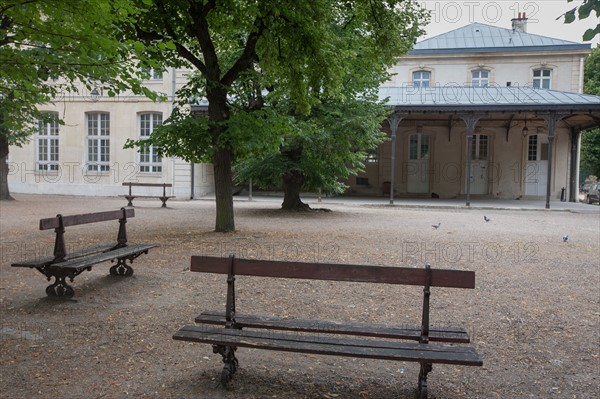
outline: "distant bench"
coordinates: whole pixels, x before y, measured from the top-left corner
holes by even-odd
[[[193,256],[191,260],[191,271],[197,272],[227,274],[226,311],[205,311],[195,318],[196,325],[183,326],[172,338],[176,340],[213,344],[213,352],[221,354],[225,365],[221,374],[221,384],[226,385],[238,368],[238,361],[234,354],[238,347],[317,354],[416,362],[420,363],[418,387],[420,398],[427,398],[427,377],[434,363],[481,366],[483,361],[474,348],[462,345],[471,341],[464,327],[430,327],[429,318],[430,287],[475,288],[475,272],[465,271],[421,268],[313,263],[237,259],[232,255],[228,258]],[[326,280],[345,282],[379,283],[423,286],[422,320],[420,326],[411,326],[287,318],[236,313],[235,296],[235,275],[263,277]],[[277,298],[281,293],[273,292],[273,297]],[[402,342],[409,339],[417,342]],[[403,303],[399,302],[399,312]]]
[[[40,230],[54,229],[56,235],[53,256],[18,262],[10,265],[14,267],[25,267],[34,268],[46,276],[49,282],[53,276],[56,280],[46,288],[46,295],[71,298],[74,294],[74,289],[66,282],[67,278],[72,282],[75,277],[86,270],[91,270],[93,265],[107,261],[118,262],[109,269],[111,275],[129,276],[133,275],[133,270],[126,262],[132,263],[134,259],[143,254],[147,254],[149,250],[157,245],[151,244],[141,244],[127,245],[126,220],[135,216],[134,210],[122,208],[121,210],[66,216],[58,215],[54,217],[40,220]],[[64,237],[65,227],[106,221],[119,220],[119,228],[116,242],[98,245],[86,248],[76,248],[68,254]]]
[[[128,195],[123,195],[128,201],[127,206],[133,206],[132,202],[134,198],[159,198],[162,202],[162,207],[166,207],[166,203],[168,199],[175,198],[175,196],[166,196],[166,187],[172,187],[172,184],[168,183],[149,183],[127,182],[123,182],[122,186],[129,186],[129,190]],[[141,187],[162,187],[163,189],[162,195],[137,195],[132,194],[132,186]]]

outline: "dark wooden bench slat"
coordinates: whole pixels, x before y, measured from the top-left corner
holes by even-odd
[[[221,328],[210,328],[206,326],[183,326],[172,338],[178,340],[220,345],[317,354],[405,361],[411,361],[478,366],[483,365],[480,357],[472,348],[441,345],[423,344],[389,341],[322,337],[318,335],[308,336],[271,331],[267,332],[260,332]]]
[[[109,211],[77,215],[63,216],[62,219],[63,227],[106,221],[121,219],[123,216],[123,210],[117,210],[115,211]],[[58,217],[40,219],[40,230],[45,230],[60,227],[60,222]],[[126,209],[125,214],[127,218],[135,217],[135,213],[134,209]]]
[[[134,199],[137,198],[165,198],[167,199],[176,198],[176,196],[163,196],[158,194],[156,195],[140,195],[134,194],[136,195],[120,195],[120,197],[130,198],[128,197],[130,197]]]
[[[143,186],[152,187],[172,187],[172,183],[149,183],[131,182],[123,182],[122,185],[125,186],[140,186],[145,187]]]
[[[96,264],[115,259],[132,255],[138,253],[144,252],[157,246],[153,244],[134,244],[136,245],[131,245],[108,252],[98,254],[94,256],[81,259],[75,259],[63,262],[52,264],[51,267],[79,270]]]
[[[235,317],[236,327],[247,328],[274,329],[274,330],[295,331],[349,335],[365,336],[385,338],[407,339],[419,341],[421,335],[421,326],[404,326],[381,324],[353,323],[318,320],[297,319],[241,314],[237,313]],[[431,327],[429,331],[429,340],[438,342],[469,343],[470,339],[468,333],[463,328],[455,327]],[[195,318],[195,323],[218,325],[226,325],[225,312],[207,311],[202,313]]]
[[[78,248],[66,256],[64,260],[70,260],[79,258],[107,251],[115,247],[115,243],[104,243],[106,244],[101,244],[88,248]],[[54,262],[55,258],[52,256],[22,261],[11,264],[11,266],[16,267],[30,267],[30,268],[43,266]]]
[[[425,281],[425,269],[383,266],[294,262],[241,259],[235,258],[234,275],[248,275],[260,277],[270,277],[304,279],[312,279],[357,282],[416,285],[422,286]],[[431,286],[461,288],[475,288],[475,273],[471,271],[450,270],[442,269],[431,269]],[[227,258],[203,256],[192,256],[190,271],[225,274],[229,272]]]

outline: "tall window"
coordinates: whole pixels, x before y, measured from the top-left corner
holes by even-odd
[[[409,160],[420,160],[429,159],[429,135],[418,134],[410,135],[409,142]]]
[[[151,173],[158,173],[162,172],[162,159],[158,154],[155,147],[151,145],[140,147],[139,154],[139,164],[140,172]],[[144,113],[139,115],[139,135],[140,139],[148,139],[158,124],[162,124],[162,113]]]
[[[551,89],[551,69],[538,69],[533,71],[533,88]]]
[[[531,135],[528,139],[528,161],[547,161],[549,153],[549,143],[539,140],[538,135]]]
[[[487,160],[489,151],[489,135],[475,134],[474,137],[473,144],[471,149],[472,159],[475,160]]]
[[[416,87],[428,87],[430,86],[430,82],[431,74],[429,71],[416,71],[414,72],[413,73],[413,86]]]
[[[58,136],[59,132],[58,113],[48,112],[43,117],[38,120],[37,143],[37,170],[42,171],[57,171],[59,166],[58,164],[59,158],[59,140]]]
[[[143,71],[150,76],[147,78],[150,80],[162,80],[163,78],[163,72],[164,71],[151,68],[147,68],[143,69]]]
[[[485,70],[474,70],[476,71],[472,71],[471,82],[472,87],[488,87],[489,83],[489,71]]]
[[[110,170],[110,117],[109,113],[86,113],[87,125],[87,170],[104,172]]]

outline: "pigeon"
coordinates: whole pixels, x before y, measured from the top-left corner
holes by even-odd
[[[433,225],[431,226],[435,229],[438,229],[440,227],[441,223],[440,221],[437,225]]]
[[[484,215],[483,217],[484,217],[485,222],[489,222],[491,219]]]
[[[565,233],[563,236],[563,242],[567,242],[568,240],[568,235]]]

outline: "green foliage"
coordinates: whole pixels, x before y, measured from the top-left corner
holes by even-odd
[[[582,170],[585,170],[587,174],[598,176],[600,175],[600,129],[594,129],[582,133],[581,150],[581,162]]]
[[[38,117],[37,105],[50,102],[57,95],[66,91],[78,91],[79,81],[90,89],[93,84],[101,83],[110,94],[126,89],[132,89],[136,92],[141,92],[140,80],[135,76],[137,69],[130,61],[128,43],[118,41],[114,34],[120,21],[135,12],[127,0],[82,0],[74,1],[52,0],[14,0],[0,5],[0,112],[1,118],[0,133],[11,145],[22,145],[34,129],[34,123]]]
[[[600,96],[600,45],[597,45],[592,51],[590,55],[586,59],[584,69],[584,93],[589,94]]]
[[[219,121],[219,140],[197,140],[193,142],[231,149],[237,157],[272,147],[278,140],[270,133],[275,129],[284,129],[291,124],[277,110],[286,114],[308,115],[321,98],[342,99],[356,96],[368,89],[375,87],[388,77],[386,70],[411,47],[422,32],[421,25],[427,18],[425,11],[413,3],[399,0],[376,2],[361,0],[338,2],[323,0],[304,2],[285,0],[266,2],[224,0],[220,1],[182,1],[138,0],[134,3],[141,14],[124,29],[124,38],[138,37],[143,46],[136,49],[147,55],[147,62],[156,62],[163,66],[187,65],[197,69],[185,88],[177,93],[179,100],[179,117],[166,121],[165,125],[182,123],[189,98],[207,97],[216,88],[228,93],[228,103],[223,111],[226,121]],[[175,131],[163,140],[173,140],[173,145],[163,145],[164,153],[191,159],[207,159],[216,150],[198,146],[179,148],[178,144],[189,140],[176,137]],[[208,121],[204,126],[205,134],[213,134],[216,122],[209,112]],[[256,42],[252,51],[248,50],[253,34]],[[180,136],[188,135],[187,129],[180,129]],[[204,17],[206,26],[200,22]]]
[[[261,156],[248,157],[239,162],[236,167],[236,178],[241,182],[251,179],[257,186],[268,189],[281,189],[283,176],[293,174],[304,176],[304,190],[314,191],[321,189],[324,194],[340,194],[347,187],[339,181],[363,169],[367,151],[375,148],[385,140],[386,136],[380,129],[380,123],[390,111],[373,100],[353,99],[324,101],[318,106],[314,106],[309,116],[290,118],[290,125],[286,132],[280,134],[282,141],[278,148]]]
[[[581,170],[587,174],[600,175],[600,130],[599,128],[584,132],[583,131],[581,143]],[[600,95],[600,44],[593,49],[591,55],[585,60],[584,77],[584,92],[587,94]]]
[[[187,65],[196,71],[185,89],[179,92],[178,113],[155,132],[152,142],[161,147],[164,154],[178,156],[191,160],[213,160],[217,209],[217,232],[234,230],[231,190],[231,165],[238,161],[240,174],[247,160],[277,157],[277,149],[293,148],[292,153],[301,148],[304,155],[312,154],[304,140],[327,149],[326,138],[333,139],[338,128],[325,129],[317,119],[324,119],[328,108],[334,104],[339,107],[372,90],[388,77],[386,70],[412,46],[422,31],[421,26],[428,14],[415,2],[402,0],[348,0],[344,1],[320,0],[305,1],[291,0],[256,1],[249,0],[131,0],[139,14],[122,27],[123,40],[137,38],[142,45],[136,45],[136,52],[142,52],[147,60],[165,66]],[[190,98],[208,99],[208,109],[199,122],[190,122],[186,101]],[[324,185],[323,177],[312,177],[303,164],[309,182],[318,181]],[[343,176],[348,172],[341,167],[330,171]],[[309,157],[313,164],[322,160],[325,155]],[[358,165],[351,157],[346,157],[351,165]],[[144,145],[140,141],[128,145]]]
[[[594,12],[596,18],[600,18],[600,0],[583,0],[583,2],[579,7],[575,7],[564,14],[564,23],[568,24],[573,22],[577,19],[581,20],[587,18]],[[600,24],[598,24],[593,28],[587,29],[583,36],[583,41],[591,41],[595,36],[600,34]],[[574,0],[567,0],[568,4]]]

